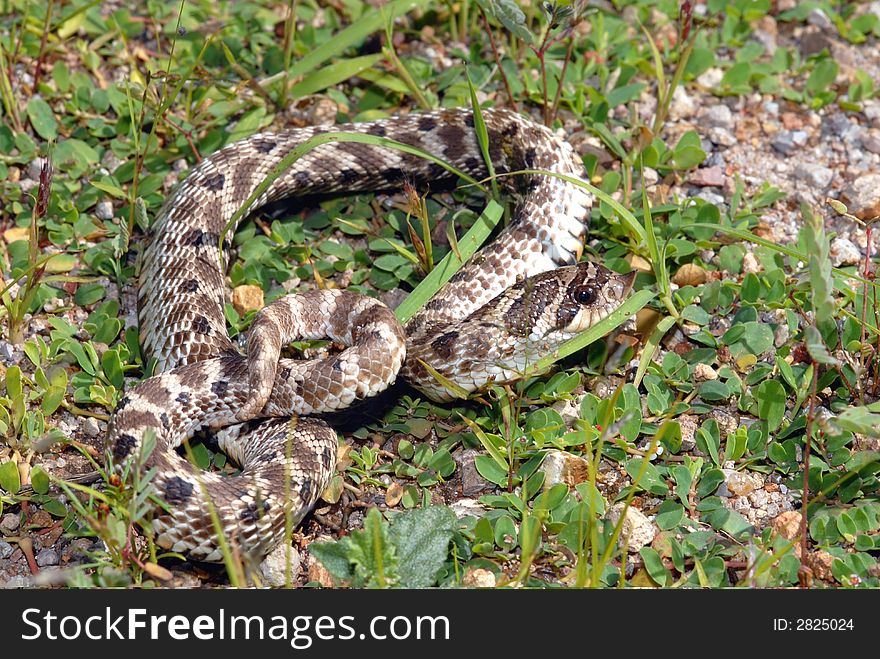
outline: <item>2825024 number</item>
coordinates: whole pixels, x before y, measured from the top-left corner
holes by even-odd
[[[795,625],[795,630],[800,631],[825,631],[848,630],[853,630],[853,620],[841,618],[810,618],[806,619],[797,619]]]

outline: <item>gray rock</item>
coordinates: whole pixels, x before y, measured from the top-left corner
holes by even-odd
[[[460,470],[462,485],[462,494],[466,497],[475,496],[490,489],[494,486],[480,475],[476,468],[474,458],[480,453],[474,449],[469,449],[462,452],[456,459],[460,466]]]
[[[839,267],[845,265],[854,265],[862,262],[862,255],[857,246],[849,240],[845,238],[836,238],[831,242],[830,249],[830,257],[833,267]]]
[[[834,172],[829,168],[819,164],[802,162],[796,165],[794,173],[797,178],[807,183],[814,188],[825,189],[830,185],[834,176]]]
[[[730,108],[723,104],[719,104],[709,108],[703,115],[704,121],[710,126],[724,128],[729,130],[733,125],[733,116]]]
[[[707,158],[702,165],[705,167],[718,167],[722,169],[726,168],[726,161],[723,154],[719,151],[714,151],[709,154]]]
[[[7,362],[12,360],[14,350],[12,345],[5,341],[0,341],[0,359]]]
[[[693,98],[688,95],[684,86],[677,86],[674,92],[670,106],[670,114],[673,119],[678,119],[687,118],[694,115],[697,109],[696,103],[694,102]]]
[[[6,531],[11,533],[16,531],[19,527],[20,521],[19,515],[14,513],[6,513],[0,520],[0,530]]]
[[[90,417],[84,417],[81,427],[84,435],[92,438],[100,436],[101,430],[98,421],[94,418]]]
[[[722,69],[718,67],[712,67],[699,76],[696,81],[698,85],[707,88],[714,88],[719,86],[724,74]]]
[[[37,158],[29,163],[26,170],[28,178],[34,181],[39,181],[44,160],[41,158]]]
[[[265,557],[260,566],[260,570],[267,585],[274,587],[282,587],[295,583],[301,569],[301,555],[295,547],[287,547],[283,542]],[[288,549],[290,558],[289,564],[290,568],[290,584],[286,578]]]
[[[823,122],[823,126],[829,134],[848,142],[854,141],[863,130],[857,123],[851,122],[849,118],[843,113],[837,112],[828,116]]]
[[[768,55],[774,54],[778,47],[777,39],[777,35],[772,32],[762,29],[759,27],[753,30],[752,37],[762,45],[763,45]]]
[[[725,128],[716,126],[709,129],[708,136],[713,144],[725,146],[732,146],[738,142],[734,134]]]
[[[474,499],[462,498],[450,504],[450,508],[459,519],[467,516],[471,516],[479,518],[484,516],[489,510]]]
[[[35,578],[29,575],[18,575],[13,577],[12,577],[4,583],[0,582],[0,588],[7,589],[17,589],[34,588],[35,584]]]
[[[779,113],[779,104],[774,101],[766,101],[763,105],[764,109],[766,113],[772,116],[777,116]]]
[[[627,548],[630,553],[636,553],[643,547],[651,543],[657,532],[655,525],[639,510],[631,506],[627,510],[621,529],[620,541],[627,540]],[[609,508],[605,518],[616,526],[623,512],[624,504],[621,502]]]
[[[100,220],[104,221],[111,220],[114,216],[114,210],[112,202],[106,200],[98,203],[95,208],[95,216]]]
[[[869,220],[880,215],[880,174],[875,173],[865,175],[858,178],[846,189],[841,194],[841,199],[848,207],[849,212],[863,220]]]
[[[126,161],[115,155],[111,149],[107,149],[101,159],[101,163],[109,172],[113,172]]]
[[[874,154],[880,154],[880,130],[873,128],[862,132],[860,135],[860,145],[867,151]]]
[[[705,188],[701,188],[697,194],[693,195],[695,197],[700,198],[712,204],[724,208],[724,197],[721,195],[711,191]]]
[[[35,559],[38,566],[42,567],[58,565],[59,561],[59,555],[53,548],[44,548],[36,555]]]
[[[9,557],[13,553],[14,549],[12,545],[4,541],[0,541],[0,559],[5,559]]]
[[[771,142],[772,147],[784,155],[790,155],[806,144],[808,137],[806,131],[781,131],[775,136]]]

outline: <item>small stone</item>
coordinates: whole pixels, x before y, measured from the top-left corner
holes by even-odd
[[[0,559],[5,559],[9,557],[13,553],[14,549],[12,545],[4,541],[0,540]]]
[[[808,136],[806,132],[801,130],[794,131],[784,130],[776,134],[771,142],[772,147],[784,155],[790,155],[802,147],[807,143]]]
[[[704,363],[697,363],[694,367],[693,377],[695,381],[700,382],[717,380],[719,376],[715,369],[709,365]]]
[[[93,438],[97,437],[102,433],[98,421],[92,417],[85,417],[82,422],[81,426],[84,436]]]
[[[762,271],[762,267],[756,256],[751,252],[746,252],[743,259],[743,274],[747,274],[752,273],[756,274]]]
[[[12,513],[6,513],[0,520],[0,530],[11,532],[15,531],[19,528],[20,518],[18,514]]]
[[[748,498],[753,507],[759,510],[764,508],[769,501],[769,495],[764,489],[750,489],[755,483],[753,475],[738,472],[742,478],[734,482],[736,487],[743,487],[748,493]],[[763,481],[758,478],[757,481],[763,485]],[[753,476],[747,480],[746,476]]]
[[[863,220],[870,220],[880,215],[880,174],[869,174],[860,177],[841,193],[841,199],[848,207],[850,213]]]
[[[711,166],[701,168],[694,171],[689,177],[688,182],[693,185],[700,186],[704,186],[723,187],[727,178],[720,166]]]
[[[385,502],[388,507],[395,507],[401,501],[404,491],[402,486],[399,483],[393,482],[388,485],[385,494]]]
[[[38,566],[42,567],[58,565],[59,561],[58,553],[53,548],[44,548],[36,555],[35,559]]]
[[[696,80],[697,85],[711,89],[719,86],[723,77],[724,73],[722,69],[717,67],[712,67],[699,76]]]
[[[860,134],[860,145],[867,151],[874,154],[880,154],[880,129],[872,128],[865,131]]]
[[[651,521],[639,510],[631,506],[627,510],[621,529],[620,542],[626,539],[628,551],[636,554],[642,547],[651,544],[658,530]],[[611,506],[606,515],[607,520],[614,525],[618,523],[624,508],[623,502]]]
[[[880,100],[876,99],[865,99],[862,104],[862,111],[867,119],[869,119],[875,127],[880,128]]]
[[[804,181],[814,188],[826,189],[831,183],[834,173],[830,168],[818,164],[801,162],[796,165],[794,173],[797,178]]]
[[[564,483],[571,487],[585,481],[589,475],[589,463],[584,459],[565,451],[554,450],[547,453],[540,469],[545,473],[544,490],[560,483]]]
[[[42,167],[44,162],[44,158],[37,158],[29,163],[26,170],[27,174],[27,177],[37,182],[40,179]]]
[[[795,511],[788,511],[782,513],[770,521],[770,526],[776,534],[787,540],[793,540],[799,537],[802,517],[800,513]]]
[[[98,203],[95,208],[95,216],[100,220],[104,221],[111,220],[114,216],[114,210],[112,202],[107,200]]]
[[[705,269],[696,264],[690,263],[686,263],[681,266],[672,277],[671,281],[679,286],[685,286],[689,285],[696,286],[704,284],[707,281],[708,275]]]
[[[307,114],[310,125],[321,125],[332,124],[336,122],[339,109],[338,104],[327,96],[314,96]]]
[[[824,127],[830,134],[847,142],[852,142],[862,131],[861,127],[856,123],[852,122],[844,113],[838,112],[826,117],[824,121]]]
[[[675,88],[670,106],[670,116],[674,119],[680,119],[687,118],[694,115],[697,109],[696,103],[694,102],[693,98],[688,95],[684,86],[680,85]]]
[[[567,428],[571,428],[580,417],[580,406],[574,401],[570,399],[560,399],[553,404],[552,408],[560,414]]]
[[[477,518],[483,517],[488,512],[487,508],[478,501],[474,499],[462,498],[450,504],[450,508],[459,520],[468,516],[478,517]]]
[[[695,438],[695,432],[699,426],[698,419],[695,415],[683,414],[677,418],[680,427],[682,439],[681,450],[683,452],[691,451],[696,445]]]
[[[5,583],[0,582],[0,588],[7,589],[17,589],[34,588],[35,584],[35,577],[28,575],[17,575],[7,580]]]
[[[719,127],[728,129],[732,128],[733,122],[733,116],[730,108],[723,104],[718,104],[707,109],[703,116],[704,121],[710,126],[715,127]]]
[[[812,569],[815,577],[824,581],[831,581],[833,578],[832,568],[834,557],[826,551],[820,551],[822,550],[808,553],[805,561],[808,567]]]
[[[492,571],[482,568],[470,568],[465,574],[462,580],[464,586],[480,588],[494,588],[496,585],[496,579],[495,575]]]
[[[857,246],[848,239],[839,237],[832,240],[830,247],[830,257],[833,267],[840,267],[846,265],[854,265],[862,262],[862,255]]]
[[[0,357],[3,361],[8,362],[12,360],[14,352],[13,346],[9,343],[5,341],[0,341]]]
[[[460,466],[460,474],[462,485],[462,494],[466,497],[475,496],[493,488],[493,484],[483,478],[479,473],[476,467],[475,458],[479,453],[477,450],[469,449],[456,456],[456,460]]]
[[[659,173],[652,168],[646,167],[642,173],[642,177],[638,184],[644,183],[645,186],[650,187],[657,184],[659,180]]]
[[[722,213],[724,212],[724,197],[721,195],[703,187],[694,197],[699,198],[713,205],[718,206]]]
[[[731,131],[722,127],[715,126],[710,128],[707,134],[710,141],[714,144],[724,146],[732,146],[737,143],[737,139]]]
[[[297,548],[281,543],[266,556],[260,565],[260,570],[267,585],[271,587],[282,587],[291,585],[296,582],[301,566],[301,557]],[[289,551],[289,569],[290,579],[287,578],[288,554]]]
[[[768,115],[775,116],[779,114],[779,106],[778,102],[774,101],[765,101],[763,105],[764,110]]]
[[[88,557],[89,552],[93,550],[93,541],[87,538],[77,538],[70,542],[66,549],[65,553],[70,559],[81,558],[83,559]]]
[[[233,306],[237,313],[242,316],[251,311],[258,311],[264,307],[264,293],[262,288],[257,285],[241,285],[233,289],[232,300]]]

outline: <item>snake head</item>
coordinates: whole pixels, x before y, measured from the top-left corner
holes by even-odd
[[[600,265],[592,263],[582,263],[570,268],[570,272],[559,272],[569,268],[565,268],[555,271],[565,283],[565,291],[557,309],[555,330],[568,334],[576,334],[585,330],[602,320],[621,305],[631,291],[635,277],[635,272],[623,275],[618,274]]]

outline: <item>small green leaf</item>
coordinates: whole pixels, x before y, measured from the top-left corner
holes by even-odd
[[[38,464],[30,471],[30,480],[32,488],[39,494],[45,494],[49,491],[50,480],[48,475]]]
[[[46,101],[38,97],[32,97],[27,104],[27,114],[32,126],[37,134],[44,139],[48,141],[56,139],[58,135],[57,131],[58,125],[57,121],[52,110]]]
[[[16,494],[20,489],[21,485],[19,472],[17,463],[9,461],[0,464],[0,488],[11,494]]]
[[[768,422],[769,430],[774,431],[781,424],[786,408],[786,397],[784,388],[782,384],[776,380],[766,380],[759,385],[755,393],[758,403],[758,416]]]
[[[446,506],[433,506],[426,508],[407,511],[395,517],[390,529],[390,537],[395,546],[398,564],[399,585],[408,588],[425,588],[436,584],[437,574],[445,563],[449,550],[449,546],[457,521],[455,514]]]

